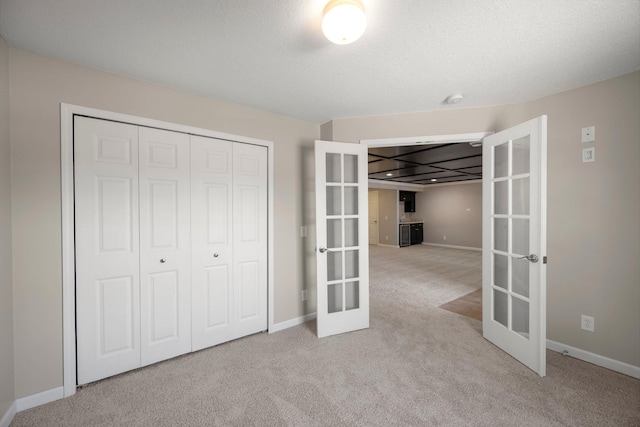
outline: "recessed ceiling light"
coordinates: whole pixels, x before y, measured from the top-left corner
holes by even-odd
[[[435,179],[431,179],[431,182],[435,182],[438,180],[434,178]]]
[[[393,176],[393,173],[387,173],[386,176]]]

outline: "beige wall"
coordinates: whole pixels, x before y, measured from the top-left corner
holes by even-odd
[[[9,47],[1,37],[0,40],[0,419],[15,400],[14,386],[13,331],[13,310],[11,232],[11,172],[9,106]]]
[[[418,113],[334,120],[331,127],[331,137],[337,141],[356,142],[361,139],[431,135],[500,130],[543,114],[548,114],[548,218],[547,337],[552,340],[640,367],[640,225],[640,86],[640,71],[534,101],[516,105],[468,109],[452,109]],[[596,125],[596,163],[581,164],[581,148],[591,145],[580,143],[581,127]],[[580,313],[595,316],[595,333],[580,330]]]
[[[303,258],[304,246],[299,231],[303,221],[303,158],[320,134],[318,125],[208,98],[52,59],[17,49],[10,49],[11,98],[11,139],[13,150],[13,210],[14,226],[13,255],[15,359],[16,397],[23,397],[62,385],[62,323],[60,193],[60,104],[62,102],[274,141],[275,146],[275,321],[280,322],[300,316],[315,307],[305,307],[299,297],[304,284]]]
[[[640,71],[525,104],[524,118],[548,114],[548,257],[548,338],[640,367]],[[587,144],[580,141],[581,127],[596,126],[596,142]],[[581,314],[595,316],[595,333],[587,332],[579,329]],[[581,150],[585,147],[596,147],[595,163],[581,163]]]
[[[424,242],[476,248],[482,248],[482,183],[426,186],[423,192],[416,193],[416,215],[424,219]]]

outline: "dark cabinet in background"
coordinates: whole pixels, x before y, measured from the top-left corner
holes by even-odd
[[[411,245],[418,244],[422,244],[423,240],[423,223],[416,223],[414,224],[410,224],[410,243]]]
[[[399,191],[399,201],[401,201],[405,202],[404,205],[404,211],[407,212],[415,212],[415,192],[403,191]]]

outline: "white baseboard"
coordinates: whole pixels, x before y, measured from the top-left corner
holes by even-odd
[[[451,245],[443,244],[439,244],[423,242],[422,244],[425,245],[440,247],[451,248],[458,249],[471,250],[478,251],[482,251],[482,248],[471,247],[463,246]]]
[[[274,324],[272,328],[269,331],[270,334],[276,332],[305,323],[316,318],[316,312],[305,315],[286,321]]]
[[[554,351],[603,367],[635,378],[640,379],[640,367],[632,365],[603,356],[570,346],[550,340],[547,340],[547,348]]]
[[[0,427],[8,427],[11,423],[17,412],[17,405],[15,401],[14,401],[7,410],[0,420]]]
[[[57,400],[64,398],[64,390],[63,386],[48,390],[35,394],[28,396],[23,397],[16,400],[17,408],[18,412],[38,406]]]
[[[399,246],[397,245],[383,244],[379,243],[378,245],[377,243],[377,246],[386,247],[395,248],[399,248]]]

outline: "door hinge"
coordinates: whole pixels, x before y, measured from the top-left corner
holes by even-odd
[[[547,264],[547,256],[543,256],[543,264]]]

